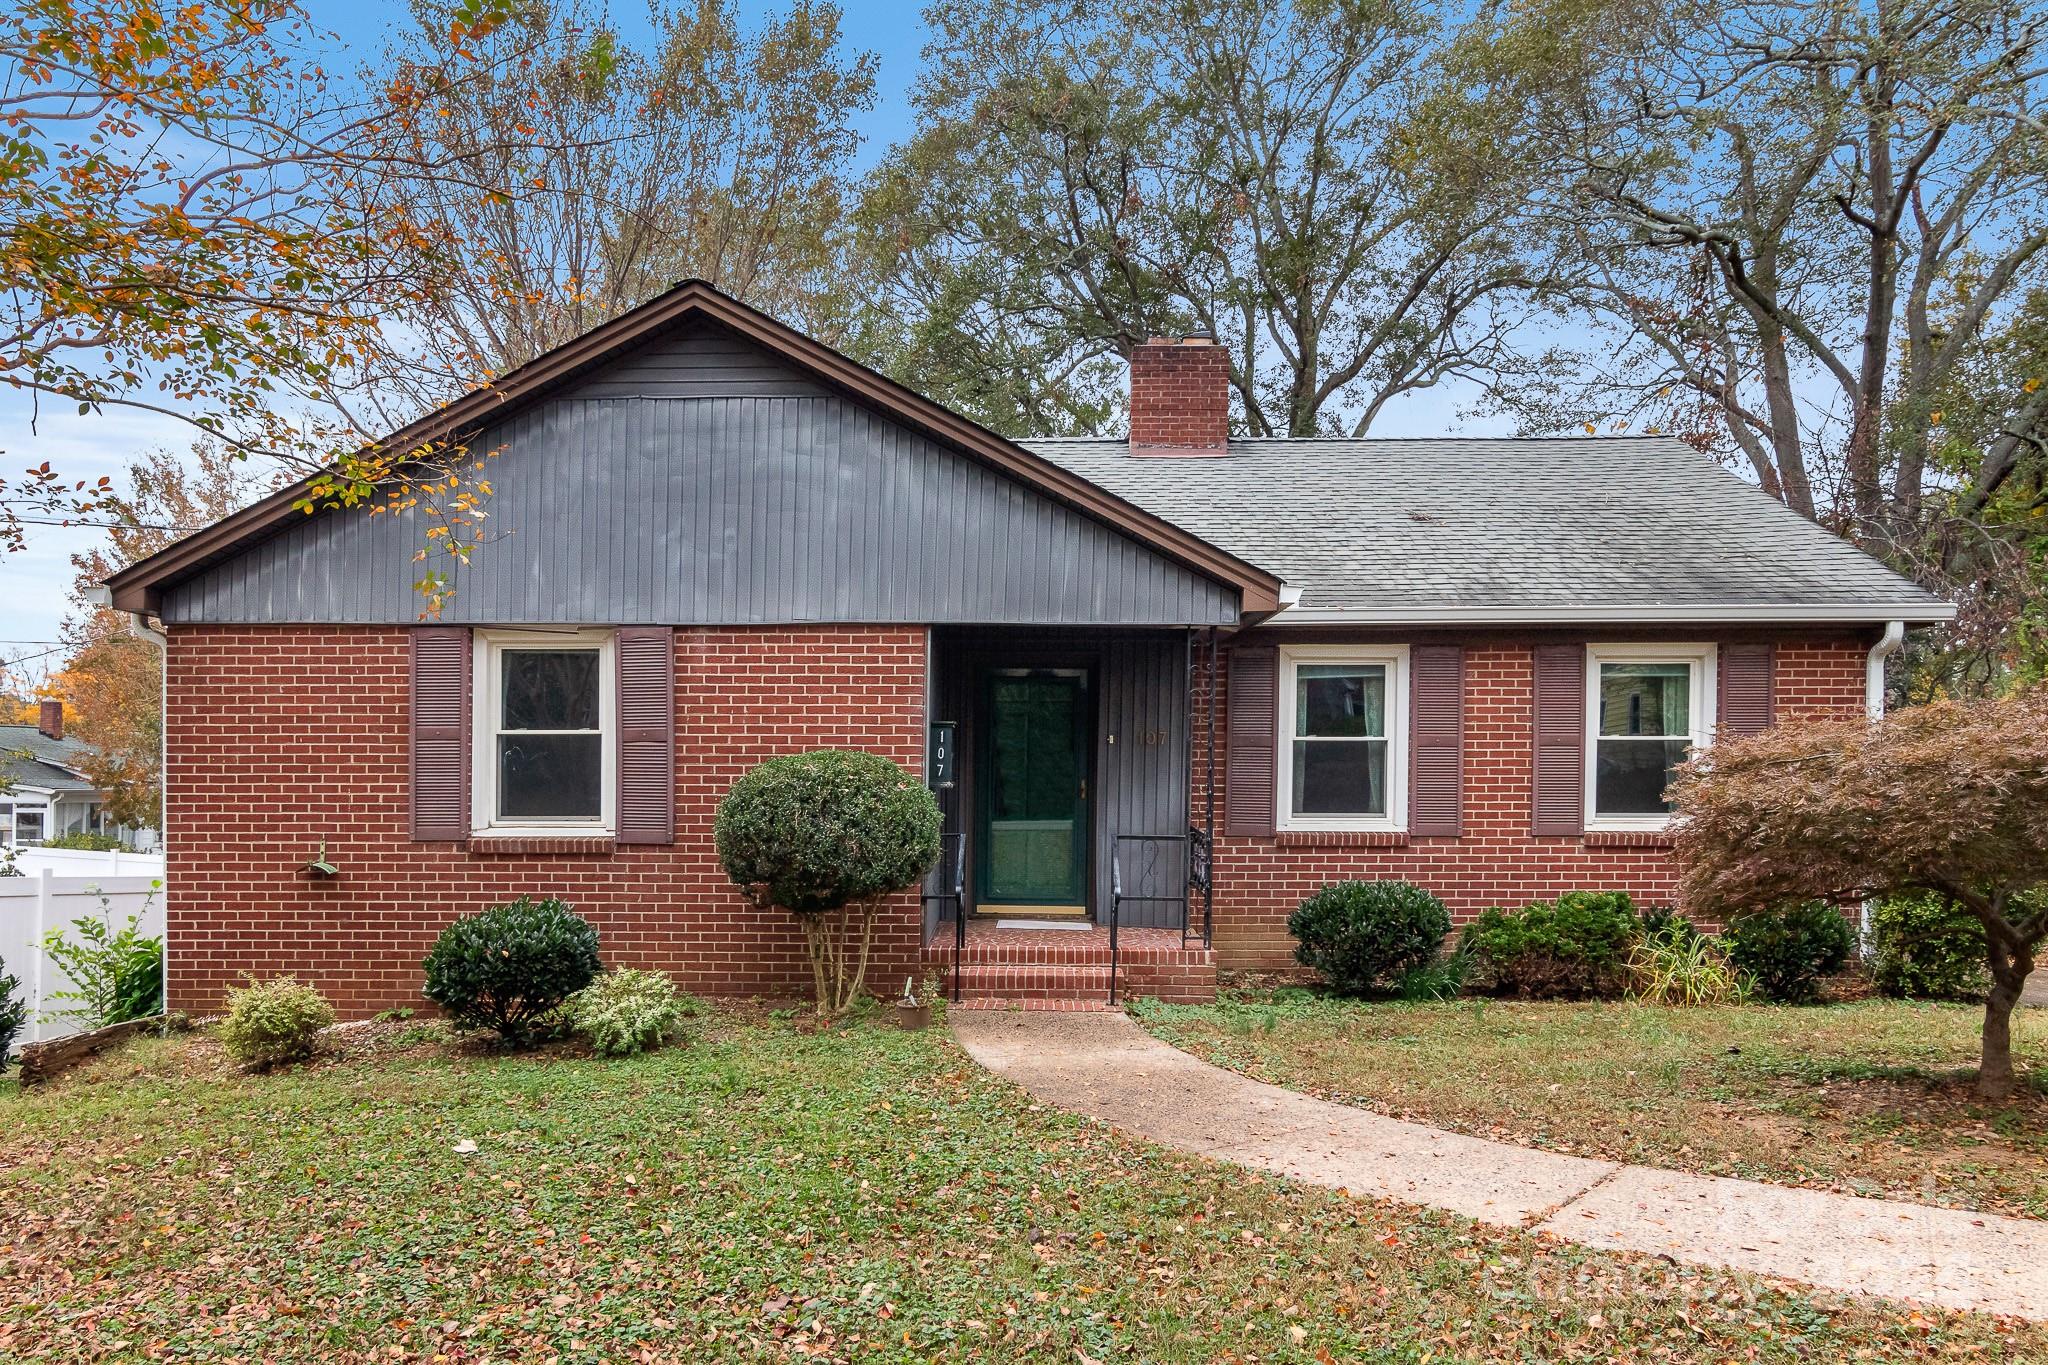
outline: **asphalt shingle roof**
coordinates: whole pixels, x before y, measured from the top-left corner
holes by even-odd
[[[92,784],[68,770],[90,747],[74,739],[52,740],[33,725],[0,725],[0,785],[33,787],[63,793],[88,793],[95,790]]]
[[[1299,587],[1304,595],[1290,619],[1322,612],[1442,608],[1572,612],[1589,608],[1888,607],[1911,619],[1938,619],[1946,610],[1932,595],[1690,448],[1668,437],[1581,439],[1236,439],[1225,458],[1133,458],[1122,440],[1066,439],[1025,441],[1031,450]]]

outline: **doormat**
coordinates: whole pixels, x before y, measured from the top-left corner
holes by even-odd
[[[998,919],[995,926],[999,929],[1057,930],[1090,932],[1095,926],[1087,920]]]

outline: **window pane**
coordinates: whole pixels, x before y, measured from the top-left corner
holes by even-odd
[[[601,817],[602,737],[596,734],[573,735],[504,735],[499,737],[499,817],[504,818],[597,819]]]
[[[1292,782],[1292,811],[1298,815],[1386,815],[1386,740],[1346,741],[1295,740],[1293,747]]]
[[[44,811],[40,809],[20,809],[16,812],[14,825],[16,842],[23,845],[40,844],[44,837]]]
[[[1684,739],[1662,740],[1601,739],[1597,747],[1595,813],[1603,815],[1665,814],[1672,809],[1663,796],[1674,768],[1686,758],[1690,743]]]
[[[503,702],[501,730],[596,730],[599,726],[599,653],[595,650],[504,650],[501,655]]]
[[[1691,666],[1683,663],[1664,664],[1602,664],[1600,675],[1600,734],[1618,736],[1690,735],[1690,696]]]
[[[1386,667],[1379,665],[1303,665],[1296,668],[1296,734],[1306,736],[1385,736]]]

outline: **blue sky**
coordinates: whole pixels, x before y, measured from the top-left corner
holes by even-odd
[[[155,445],[182,449],[190,443],[190,430],[171,420],[116,409],[84,417],[44,402],[40,408],[19,394],[0,393],[0,458],[13,470],[47,461],[71,478],[119,477],[131,458]],[[72,575],[68,557],[99,539],[99,532],[35,527],[28,550],[0,558],[0,660],[20,663],[31,675],[61,660],[55,648]],[[874,52],[878,60],[877,105],[862,123],[862,168],[911,129],[913,92],[926,33],[918,4],[843,0],[845,38],[852,49]],[[305,0],[314,21],[334,33],[334,52],[327,65],[337,71],[353,69],[374,57],[396,25],[405,21],[408,7],[393,0]],[[1454,395],[1442,391],[1402,403],[1374,426],[1376,435],[1432,435],[1457,430]],[[640,0],[622,0],[613,6],[614,17],[628,36],[644,35],[650,27]],[[743,0],[740,11],[749,22],[779,7],[762,0]]]

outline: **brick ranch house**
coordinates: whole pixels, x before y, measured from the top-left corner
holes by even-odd
[[[703,994],[802,994],[809,978],[789,917],[751,908],[721,874],[711,843],[714,808],[735,776],[770,755],[829,745],[881,752],[934,781],[946,813],[949,851],[926,890],[895,898],[878,933],[877,990],[959,957],[969,999],[1104,998],[1113,918],[1122,990],[1187,999],[1213,992],[1216,971],[1289,965],[1288,911],[1327,880],[1405,877],[1439,893],[1459,916],[1578,888],[1621,888],[1650,903],[1671,896],[1662,793],[1669,767],[1713,735],[1882,705],[1882,660],[1911,625],[1945,620],[1952,609],[1675,441],[1659,438],[1541,440],[1240,440],[1228,436],[1227,355],[1206,337],[1153,340],[1132,357],[1130,440],[1008,441],[713,290],[690,281],[393,436],[395,449],[450,437],[493,452],[492,540],[455,573],[452,605],[425,625],[413,586],[417,514],[298,513],[288,489],[114,576],[111,602],[162,624],[166,651],[170,1004],[209,1011],[242,973],[300,973],[352,1016],[419,1002],[421,956],[449,919],[524,892],[565,897],[600,928],[607,961],[662,969]],[[323,844],[338,876],[306,870]]]

